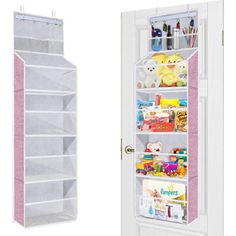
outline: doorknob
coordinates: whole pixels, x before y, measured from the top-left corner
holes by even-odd
[[[135,149],[133,148],[129,145],[128,144],[125,148],[126,155],[127,154],[129,154],[134,153]]]

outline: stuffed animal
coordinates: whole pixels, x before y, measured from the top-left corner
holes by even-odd
[[[157,68],[157,63],[153,60],[151,59],[147,61],[144,64],[143,72],[144,76],[144,81],[142,81],[140,80],[137,84],[137,88],[154,88],[159,86],[160,82],[160,81],[157,76],[156,72]]]
[[[167,55],[163,53],[155,53],[152,57],[152,59],[156,61],[158,66],[157,70],[157,74],[158,78],[159,76],[162,72],[162,71],[165,66],[160,65],[163,64],[165,62]]]
[[[177,86],[180,87],[188,86],[187,85],[187,65],[186,61],[184,61],[180,62],[180,63],[176,65],[175,70],[176,75],[177,73],[178,79]]]
[[[145,151],[146,152],[161,152],[162,150],[162,143],[160,142],[157,142],[153,143],[149,143],[148,142],[147,147]]]
[[[167,56],[166,54],[162,53],[155,53],[154,55],[153,53],[152,59],[154,60],[159,64],[164,63]]]
[[[176,64],[174,64],[175,63],[183,61],[185,59],[178,53],[175,54],[167,56],[164,62],[164,64],[168,64],[169,65],[163,66],[162,70],[158,73],[158,77],[160,78],[162,87],[172,87],[177,86],[177,81],[178,83],[179,79],[176,69]],[[173,65],[172,64],[173,62]]]

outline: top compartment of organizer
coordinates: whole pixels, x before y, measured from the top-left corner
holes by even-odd
[[[192,86],[193,81],[189,81],[189,73],[196,73],[197,69],[196,63],[196,57],[194,57],[197,51],[196,47],[191,49],[178,52],[173,52],[172,50],[163,52],[158,52],[153,54],[149,54],[145,57],[140,60],[136,63],[136,82],[137,92],[156,92],[157,88],[163,92],[168,92],[172,89],[171,91],[176,92],[187,91],[186,89],[188,85]],[[194,58],[195,60],[191,60]]]
[[[197,47],[198,45],[198,21],[197,12],[192,11],[190,12],[186,12],[178,14],[174,14],[154,17],[150,18],[150,37],[148,38],[149,52],[152,53],[163,51],[172,50],[184,50]]]
[[[59,54],[63,54],[64,50],[63,41],[63,21],[60,19],[51,18],[47,17],[36,16],[20,13],[15,13],[14,22],[15,26],[15,30],[14,35],[15,36],[14,45],[15,50],[19,50],[35,52],[39,52]]]

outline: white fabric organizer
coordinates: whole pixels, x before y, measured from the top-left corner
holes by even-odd
[[[26,227],[31,226],[75,219],[77,214],[77,200],[76,135],[76,67],[64,58],[63,53],[63,21],[58,19],[15,13],[14,18],[15,25],[14,30],[15,35],[14,39],[15,47],[14,61],[15,69],[15,220],[19,223]]]

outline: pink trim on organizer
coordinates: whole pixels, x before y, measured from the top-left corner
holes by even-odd
[[[188,160],[188,178],[197,177],[198,173],[198,152],[197,148],[198,148],[197,138],[197,134],[190,134],[189,136],[188,143],[189,141]]]
[[[198,52],[195,52],[193,56],[190,58],[188,66],[189,78],[189,82],[188,80],[189,86],[190,87],[197,88],[198,86],[198,81],[197,76],[198,78]]]
[[[189,185],[188,194],[188,223],[190,223],[198,217],[198,51],[189,59],[188,74],[188,81],[189,85],[188,90],[188,144],[188,181]]]
[[[15,94],[14,92],[15,100],[14,110],[15,130],[14,142],[15,170],[15,197],[14,202],[15,200],[15,220],[24,226],[24,62],[16,55],[14,55],[14,64],[15,68],[14,75]]]
[[[188,223],[190,223],[198,217],[198,184],[198,177],[193,177],[195,178],[189,178],[189,190],[188,207]]]
[[[193,133],[197,134],[198,132],[198,90],[195,88],[189,88],[188,91],[188,100],[189,104],[188,121],[188,131],[191,135]],[[195,73],[194,75],[196,75]],[[197,77],[196,78],[197,80]]]

